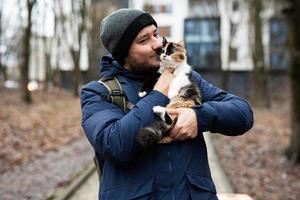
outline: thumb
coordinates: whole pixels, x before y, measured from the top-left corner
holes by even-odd
[[[174,70],[175,69],[167,68],[163,71],[166,73],[168,73],[173,74]]]

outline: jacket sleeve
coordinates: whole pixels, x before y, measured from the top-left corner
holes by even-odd
[[[81,92],[82,126],[87,137],[97,153],[99,155],[104,159],[109,160],[115,163],[122,164],[126,163],[132,159],[137,151],[136,150],[137,146],[135,140],[136,135],[141,128],[155,121],[155,117],[152,110],[153,106],[158,105],[165,106],[169,101],[168,97],[157,91],[153,91],[136,103],[135,107],[131,111],[126,114],[118,107],[115,105],[106,101],[106,95],[103,93],[107,92],[102,85],[95,81],[82,88]]]
[[[198,130],[202,132],[209,131],[215,133],[219,133],[231,136],[240,135],[248,131],[253,125],[253,113],[248,103],[243,99],[239,97],[232,94],[226,92],[214,86],[205,80],[197,73],[193,71],[192,77],[193,81],[195,81],[199,87],[202,97],[202,104],[194,108],[197,117],[198,125]]]

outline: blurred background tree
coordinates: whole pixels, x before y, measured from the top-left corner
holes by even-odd
[[[82,80],[80,70],[80,63],[81,53],[82,47],[83,37],[86,37],[86,28],[87,6],[85,0],[71,0],[71,13],[66,13],[63,8],[63,2],[59,1],[60,16],[61,24],[63,32],[63,38],[69,49],[73,62],[74,66],[73,70],[72,81],[73,95],[78,97],[79,93],[79,86]]]
[[[283,11],[286,15],[288,20],[289,28],[289,48],[291,59],[289,71],[290,82],[291,92],[291,132],[292,132],[290,140],[290,145],[286,152],[289,159],[296,163],[300,163],[300,20],[299,22],[300,16],[300,2],[296,0],[286,0],[286,7]]]
[[[3,66],[2,61],[2,51],[4,51],[0,48],[0,76],[1,77],[2,76],[3,78],[2,79],[0,78],[0,83],[1,84],[7,80],[6,68],[7,67]],[[2,36],[3,32],[2,31],[2,23],[3,7],[3,1],[5,0],[1,0],[0,7],[0,47],[2,46],[3,39]]]
[[[270,108],[270,94],[268,77],[268,73],[265,62],[265,55],[263,43],[262,22],[262,17],[261,19],[263,9],[263,5],[264,1],[258,0],[249,0],[250,7],[249,5],[250,21],[252,26],[251,30],[253,35],[254,40],[253,40],[251,45],[253,65],[252,76],[252,88],[251,101],[254,106],[262,108]]]
[[[88,15],[89,21],[87,28],[88,29],[87,34],[88,32],[88,50],[89,48],[88,55],[89,66],[88,71],[88,79],[91,80],[95,80],[99,79],[99,74],[101,54],[102,55],[106,54],[103,46],[100,41],[99,29],[102,19],[108,14],[111,9],[112,5],[113,5],[111,1],[96,0],[92,0],[91,5],[89,9]]]
[[[22,40],[23,44],[22,48],[21,61],[20,67],[21,71],[20,82],[20,86],[22,98],[25,102],[30,103],[31,103],[31,97],[30,92],[27,86],[28,86],[29,80],[29,64],[31,51],[30,46],[31,35],[32,19],[32,11],[33,7],[36,2],[36,0],[26,0],[26,7],[27,13],[26,24],[23,31],[23,35]]]

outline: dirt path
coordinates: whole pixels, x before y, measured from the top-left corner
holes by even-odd
[[[91,147],[84,136],[83,138],[76,141],[68,145],[63,146],[56,151],[48,151],[42,158],[36,159],[32,162],[17,166],[12,170],[0,175],[0,200],[21,200],[25,199],[44,200],[48,194],[55,191],[57,187],[67,183],[67,181],[86,165],[90,164],[93,154]]]

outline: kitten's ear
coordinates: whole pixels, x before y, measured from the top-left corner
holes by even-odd
[[[180,45],[183,47],[184,47],[184,42],[185,41],[181,40],[177,43]]]
[[[163,36],[163,40],[162,41],[164,47],[168,42],[165,36]]]

